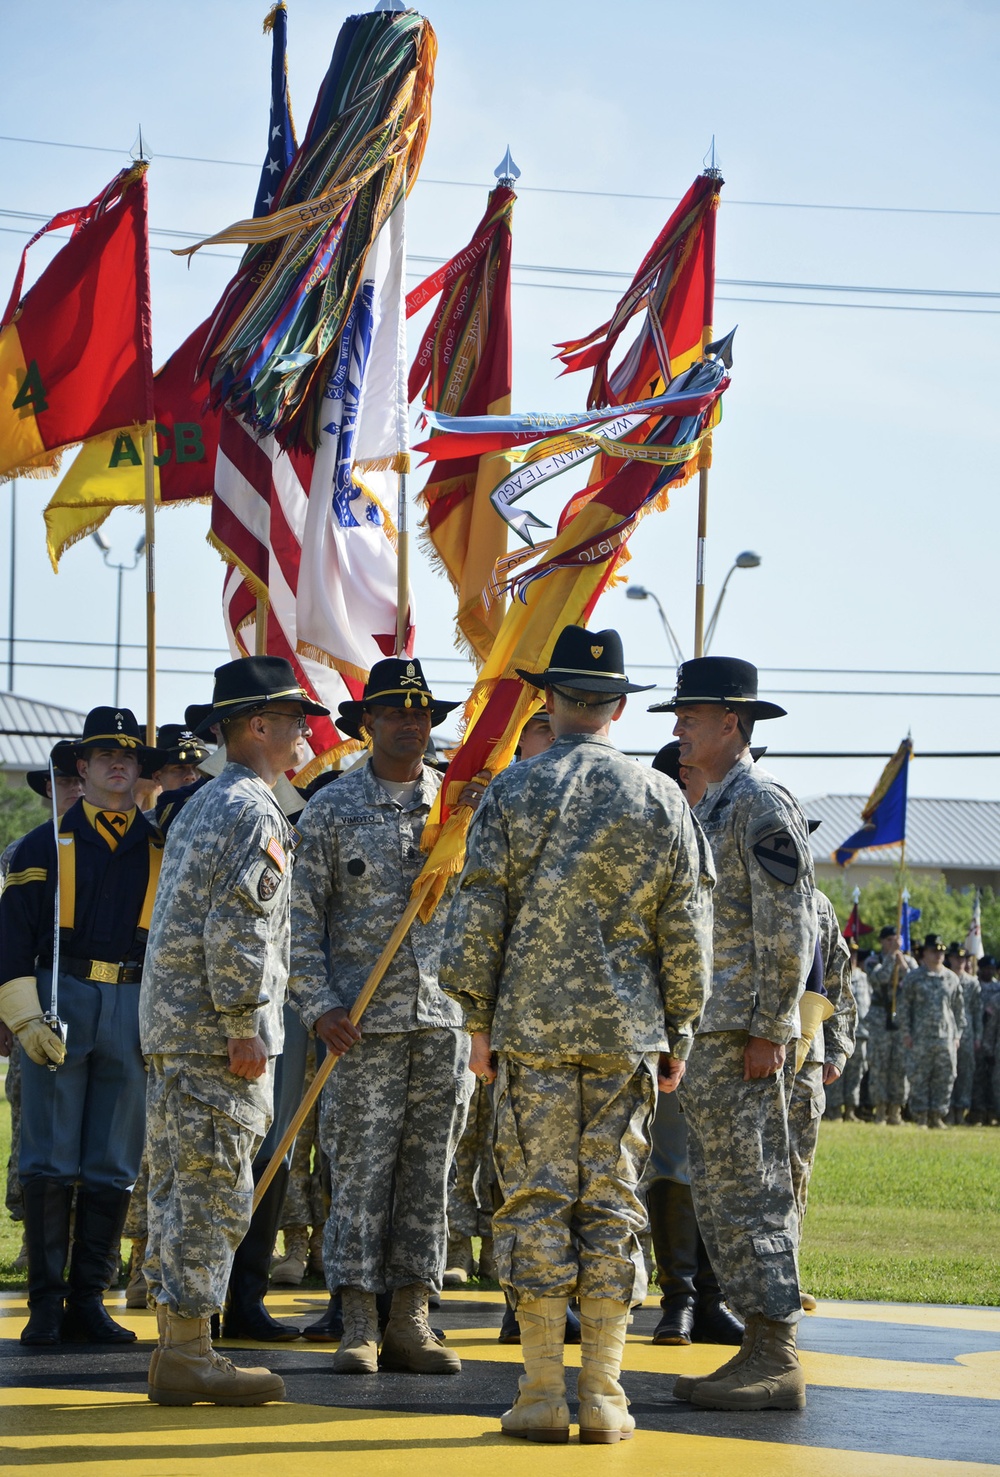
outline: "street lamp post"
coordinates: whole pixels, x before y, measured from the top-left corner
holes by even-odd
[[[761,557],[753,551],[744,551],[738,555],[727,573],[715,605],[705,634],[704,653],[708,654],[713,638],[729,580],[736,569],[757,568],[761,563]]]
[[[101,552],[103,560],[106,566],[117,571],[117,597],[116,620],[115,657],[114,705],[120,707],[121,645],[122,629],[123,573],[132,571],[137,567],[145,550],[146,538],[143,534],[135,545],[132,563],[112,562],[108,557],[111,551],[110,546],[99,531],[95,531],[91,536]]]
[[[634,600],[652,599],[655,604],[676,666],[680,665],[684,659],[681,647],[658,598],[655,593],[640,585],[629,585],[626,591],[626,598]]]
[[[762,561],[759,555],[751,551],[744,551],[737,556],[727,574],[714,607],[705,633],[703,653],[707,655],[713,638],[729,580],[736,569],[758,568]],[[626,598],[634,600],[651,599],[655,604],[669,644],[675,665],[680,665],[684,659],[682,649],[659,600],[654,592],[641,585],[629,585],[626,591]]]

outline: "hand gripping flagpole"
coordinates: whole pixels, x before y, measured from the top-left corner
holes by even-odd
[[[303,1123],[319,1097],[323,1087],[339,1059],[339,1055],[329,1052],[316,1074],[264,1171],[255,1186],[253,1204],[255,1210],[291,1147]],[[420,890],[411,899],[360,993],[349,1011],[349,1018],[354,1025],[358,1024],[363,1014],[417,916],[425,895]]]
[[[60,961],[60,853],[58,799],[54,762],[50,754],[49,765],[53,832],[55,848],[55,885],[53,927],[53,950],[50,1006],[43,1016],[44,1022],[65,1045],[66,1036],[65,1029],[58,1016],[58,988]],[[48,1062],[49,1070],[53,1072],[58,1068],[56,1063]]]

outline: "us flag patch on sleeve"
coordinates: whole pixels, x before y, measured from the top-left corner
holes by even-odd
[[[280,872],[284,872],[286,865],[286,855],[284,850],[277,839],[273,837],[269,839],[264,851],[270,856],[277,866]]]

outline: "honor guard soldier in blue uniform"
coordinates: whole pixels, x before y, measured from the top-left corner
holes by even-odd
[[[132,792],[143,762],[150,757],[131,711],[100,706],[89,713],[74,757],[85,791],[60,822],[58,860],[51,822],[30,831],[16,849],[0,904],[0,1015],[23,1047],[21,1176],[27,1249],[29,1321],[21,1335],[22,1343],[47,1345],[65,1341],[126,1344],[136,1336],[110,1319],[101,1299],[118,1264],[122,1228],[143,1147],[145,1080],[138,1025],[139,982],[162,854],[160,834],[136,808]],[[57,880],[60,936],[57,1013],[63,1028],[54,1030],[45,1017],[52,1004],[52,971]],[[74,1186],[78,1189],[68,1285],[64,1280]]]

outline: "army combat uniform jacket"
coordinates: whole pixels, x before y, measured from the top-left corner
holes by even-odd
[[[248,1039],[260,1035],[270,1058],[280,1054],[283,1036],[282,1015],[288,970],[291,869],[290,827],[264,780],[241,764],[229,763],[218,777],[193,795],[170,827],[147,950],[140,1001],[141,1040],[145,1055],[197,1057],[218,1083],[214,1105],[261,1134],[270,1116],[271,1073],[254,1083],[211,1067],[228,1062],[227,1038]]]
[[[676,784],[623,756],[606,738],[576,733],[557,740],[545,753],[513,766],[492,781],[470,828],[466,863],[450,913],[442,963],[442,984],[464,1009],[468,1031],[491,1030],[494,1050],[559,1059],[568,1055],[670,1053],[686,1059],[710,978],[713,868],[704,840]]]
[[[292,907],[294,946],[290,987],[291,999],[307,1027],[332,1008],[349,1009],[359,994],[391,933],[410,900],[410,890],[426,859],[419,848],[422,830],[441,783],[441,774],[424,765],[414,797],[401,809],[377,780],[368,762],[317,793],[301,816]],[[461,1011],[439,990],[438,965],[447,914],[447,900],[443,901],[426,925],[417,919],[397,953],[364,1016],[364,1034],[407,1031],[421,1027],[460,1027]]]

